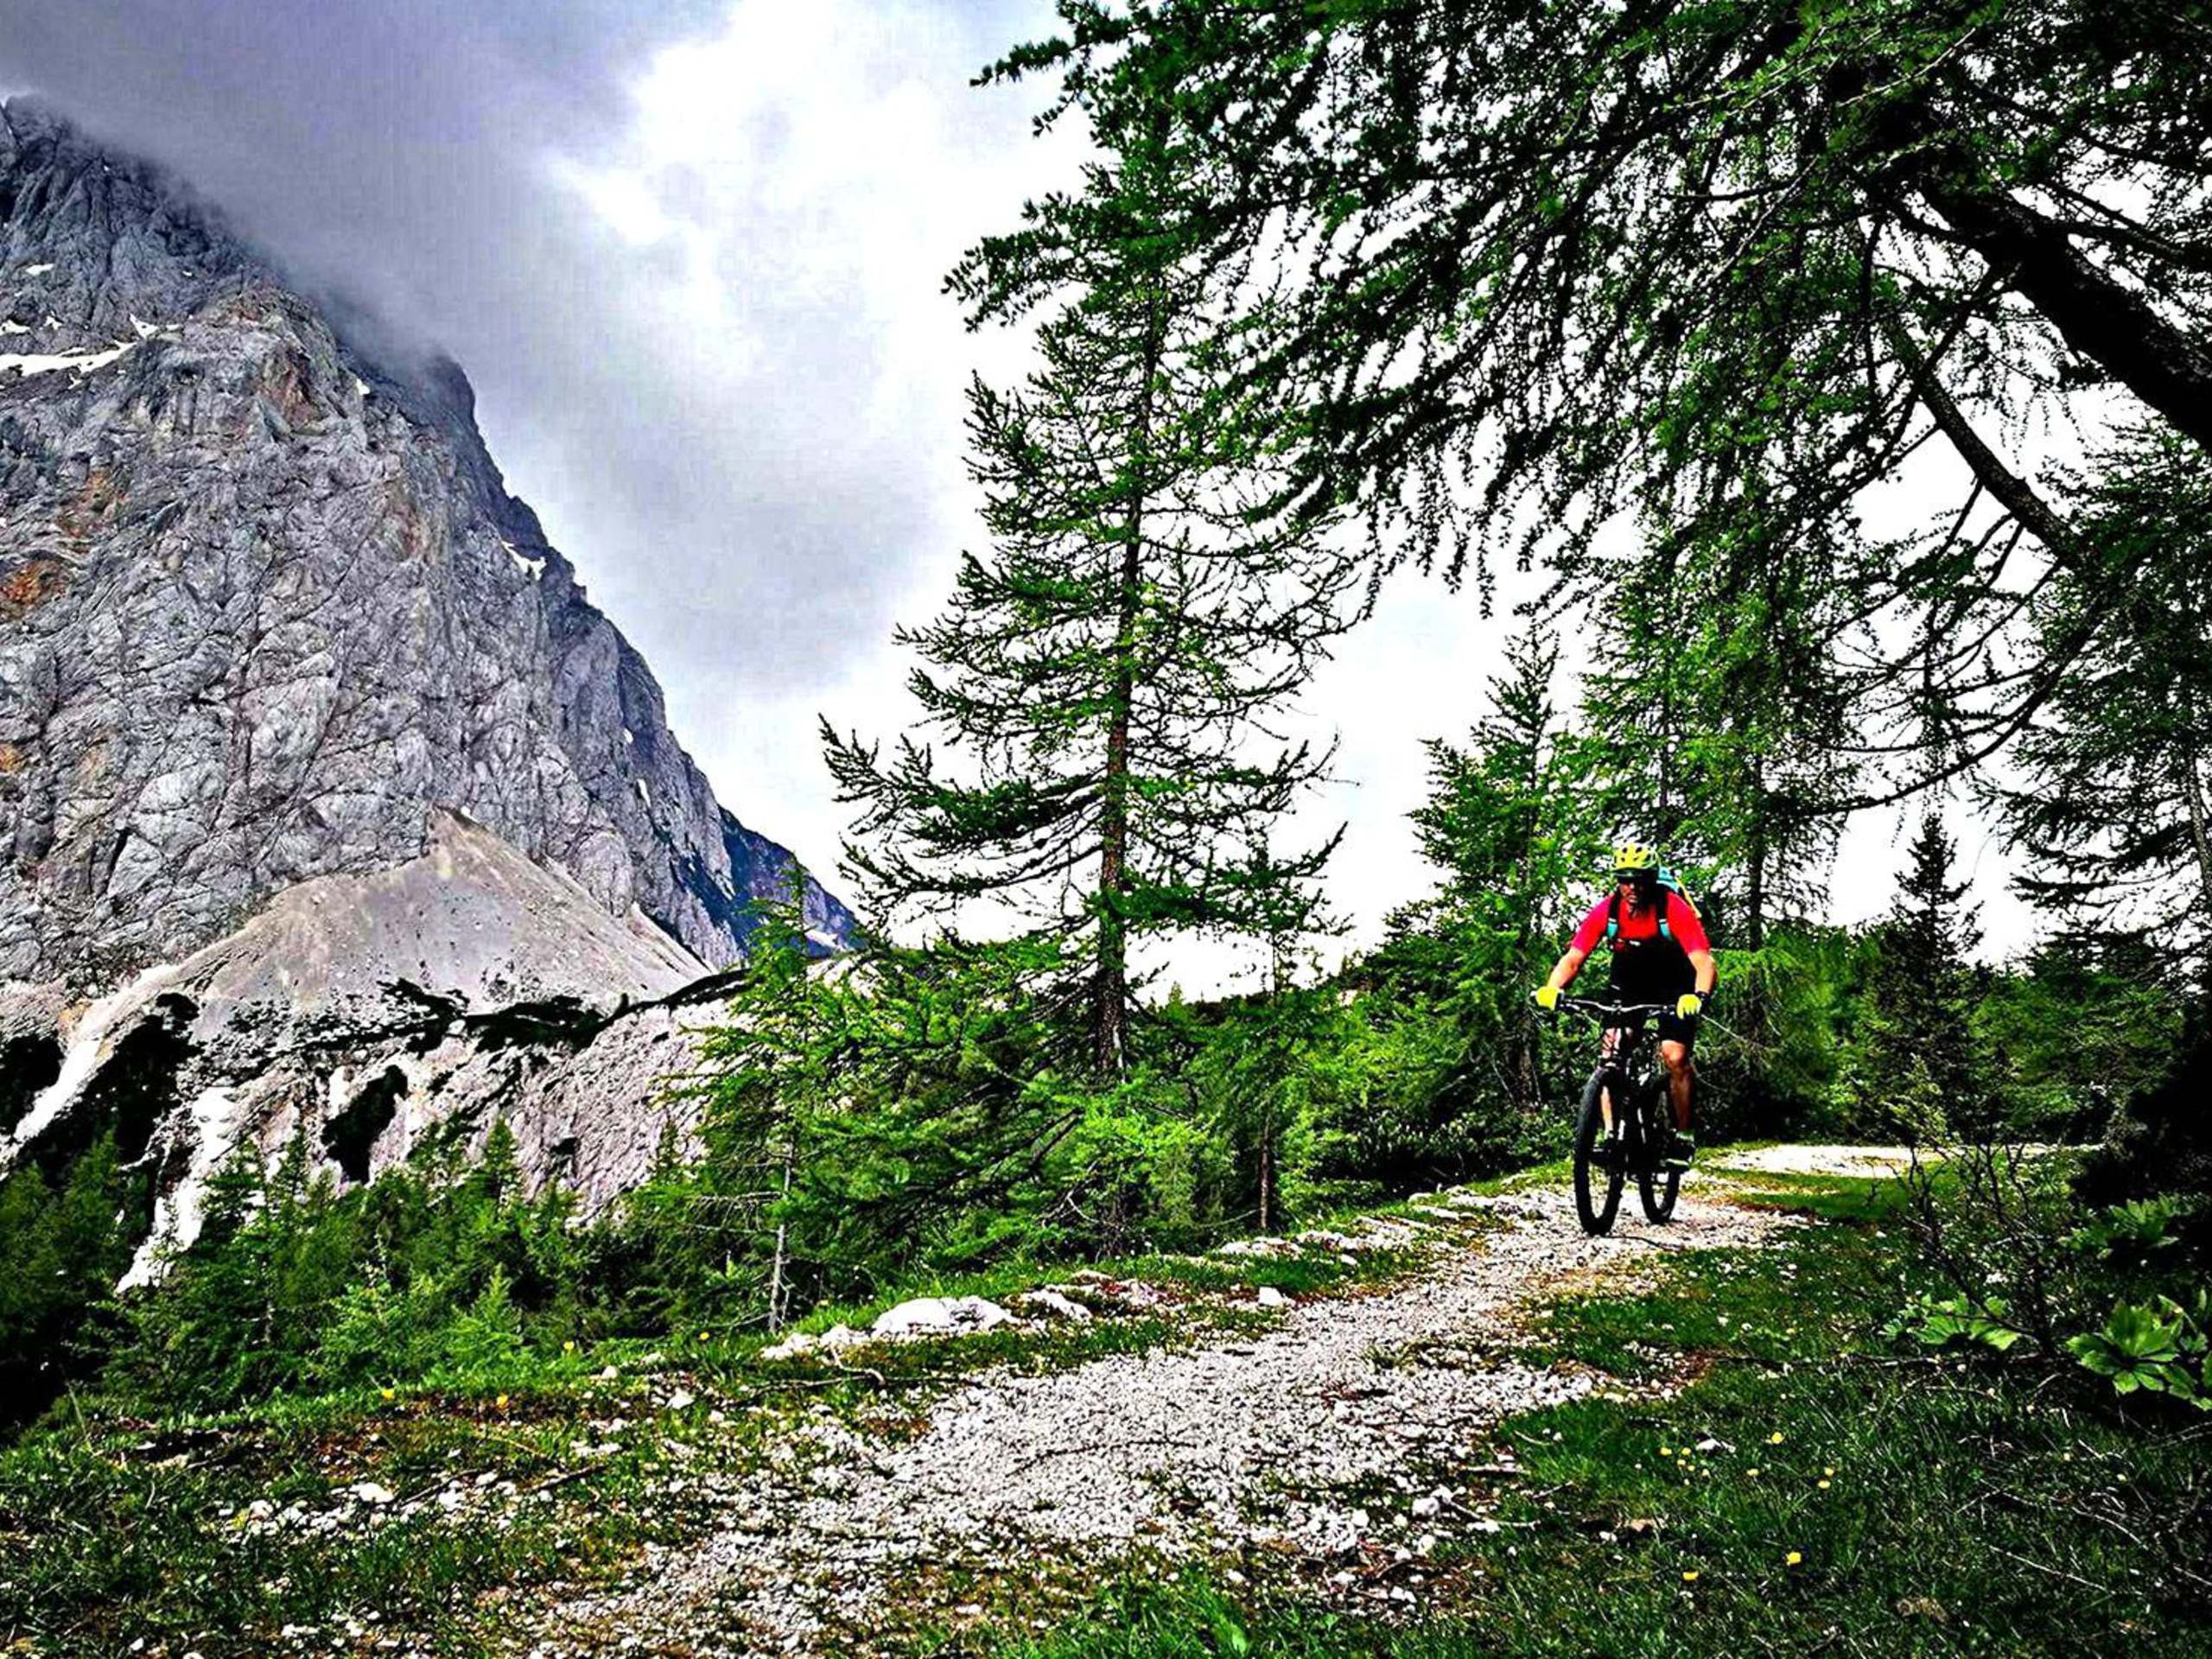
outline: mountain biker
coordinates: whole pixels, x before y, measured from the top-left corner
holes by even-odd
[[[1598,902],[1584,918],[1545,984],[1534,994],[1537,1006],[1549,1012],[1602,940],[1611,946],[1611,987],[1615,1000],[1625,1003],[1674,1003],[1674,1011],[1656,1016],[1658,1052],[1667,1072],[1677,1134],[1666,1161],[1669,1167],[1688,1168],[1694,1150],[1691,1115],[1695,1072],[1690,1054],[1705,998],[1710,995],[1717,978],[1714,960],[1701,919],[1686,896],[1662,879],[1659,854],[1649,845],[1628,841],[1613,849],[1614,892]],[[1607,1032],[1608,1052],[1619,1033]]]

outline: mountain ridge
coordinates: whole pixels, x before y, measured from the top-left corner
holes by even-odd
[[[456,810],[579,882],[613,915],[635,906],[710,967],[741,960],[758,899],[786,890],[792,855],[730,814],[669,728],[658,683],[633,646],[594,605],[528,505],[510,493],[474,423],[473,388],[449,357],[404,364],[361,318],[332,317],[161,168],[105,151],[40,102],[0,104],[0,978],[96,986],[228,933],[260,902],[299,880],[397,864],[424,850],[428,810]],[[851,913],[810,880],[806,920],[823,949],[850,940]]]

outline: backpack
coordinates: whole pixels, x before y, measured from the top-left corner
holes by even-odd
[[[1668,895],[1679,898],[1694,912],[1695,907],[1680,878],[1670,868],[1662,866],[1658,872],[1658,881],[1662,894],[1658,918],[1657,938],[1669,944],[1675,943],[1669,918]],[[1618,933],[1622,900],[1617,887],[1609,901],[1605,938],[1610,946]]]

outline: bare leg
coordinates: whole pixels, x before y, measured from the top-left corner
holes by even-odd
[[[1599,1051],[1601,1057],[1611,1058],[1618,1051],[1624,1033],[1618,1027],[1608,1027],[1601,1033]],[[1610,1090],[1601,1090],[1599,1094],[1601,1115],[1605,1128],[1610,1133],[1614,1126],[1613,1103]]]
[[[1662,1041],[1659,1046],[1660,1055],[1668,1074],[1669,1091],[1678,1130],[1688,1133],[1691,1126],[1692,1101],[1695,1073],[1688,1046],[1677,1041]]]

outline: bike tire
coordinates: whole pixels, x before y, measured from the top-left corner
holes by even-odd
[[[1586,1233],[1599,1236],[1611,1230],[1621,1200],[1624,1173],[1617,1157],[1610,1169],[1592,1163],[1592,1156],[1606,1133],[1602,1098],[1611,1069],[1602,1066],[1593,1072],[1586,1089],[1578,1118],[1573,1162],[1574,1195],[1579,1219]]]
[[[1675,1211],[1682,1172],[1658,1166],[1656,1160],[1663,1156],[1671,1138],[1671,1103],[1665,1098],[1662,1084],[1658,1096],[1646,1105],[1645,1156],[1638,1161],[1637,1183],[1639,1200],[1647,1220],[1655,1224],[1668,1223]]]

